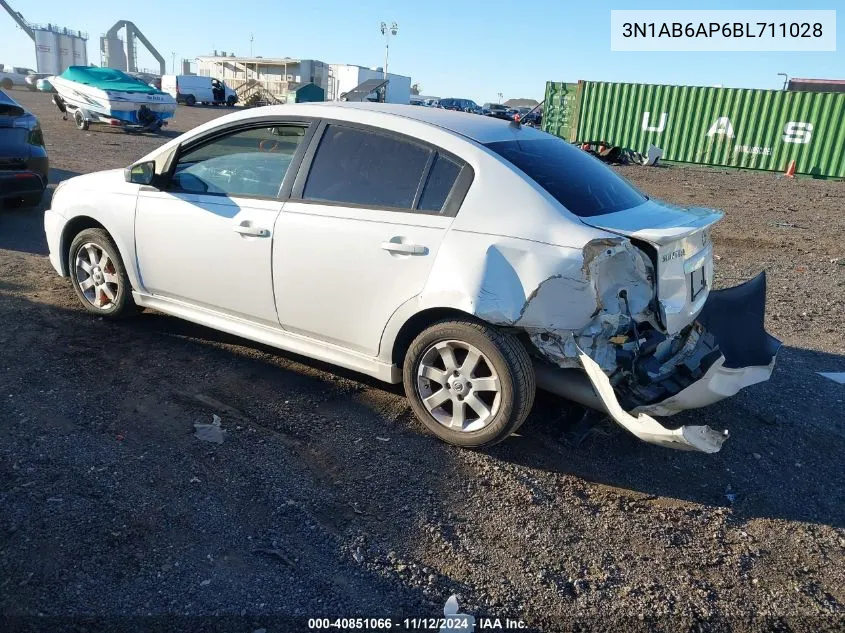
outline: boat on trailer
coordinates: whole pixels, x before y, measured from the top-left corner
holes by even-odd
[[[91,123],[100,123],[122,128],[127,131],[159,131],[172,118],[176,109],[176,100],[171,96],[117,69],[80,66],[71,66],[61,74],[50,79],[56,93],[53,97],[53,101],[62,113],[64,119],[72,118],[79,129],[86,131]]]

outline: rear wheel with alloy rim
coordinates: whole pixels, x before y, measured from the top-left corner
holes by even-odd
[[[123,316],[137,311],[131,293],[131,286],[117,249],[113,241],[104,229],[85,229],[74,238],[69,251],[69,270],[75,292],[87,311],[101,316],[110,317]]]
[[[436,323],[425,330],[413,341],[405,357],[403,375],[405,391],[415,414],[433,433],[446,442],[467,447],[489,446],[505,439],[521,425],[530,411],[534,399],[535,383],[530,357],[521,342],[511,335],[479,322],[450,320]]]

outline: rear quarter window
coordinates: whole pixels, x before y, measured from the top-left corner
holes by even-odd
[[[597,159],[578,148],[558,138],[506,141],[489,143],[485,146],[522,171],[571,212],[581,217],[590,217],[633,208],[645,202],[647,198],[627,181]]]

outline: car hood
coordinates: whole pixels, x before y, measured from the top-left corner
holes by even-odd
[[[74,189],[91,189],[112,188],[118,183],[129,184],[125,182],[124,169],[113,169],[76,176],[63,182],[63,188]]]
[[[724,215],[721,211],[699,207],[683,208],[655,200],[649,200],[637,207],[617,212],[590,217],[582,217],[581,221],[585,224],[629,237],[646,241],[659,246],[665,245],[697,232],[719,221]]]

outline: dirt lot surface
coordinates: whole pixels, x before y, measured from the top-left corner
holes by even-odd
[[[69,627],[67,616],[102,618],[78,630],[127,630],[158,621],[162,630],[306,631],[306,620],[282,621],[293,616],[437,617],[449,596],[457,593],[463,613],[520,620],[531,630],[843,630],[845,623],[845,387],[815,373],[845,371],[845,182],[779,179],[769,174],[674,167],[629,168],[620,171],[650,195],[677,203],[723,208],[727,216],[714,232],[719,285],[735,285],[765,269],[769,276],[767,329],[784,341],[774,378],[708,409],[679,416],[674,421],[731,429],[732,437],[717,455],[682,453],[647,445],[604,421],[584,433],[573,423],[579,411],[543,396],[519,435],[485,453],[456,449],[432,439],[412,415],[399,389],[152,312],[116,324],[86,315],[66,279],[56,276],[48,261],[40,210],[0,212],[0,612],[7,630],[33,623],[16,616],[39,616],[37,631]],[[131,136],[99,128],[83,133],[61,119],[45,94],[16,91],[12,94],[42,118],[55,179],[127,164],[163,142],[158,136]],[[168,134],[174,135],[226,111],[180,108]],[[192,435],[194,422],[210,422],[215,413],[228,433],[221,445],[201,441]],[[114,620],[149,614],[168,617],[160,620]],[[197,616],[233,616],[227,622]]]

